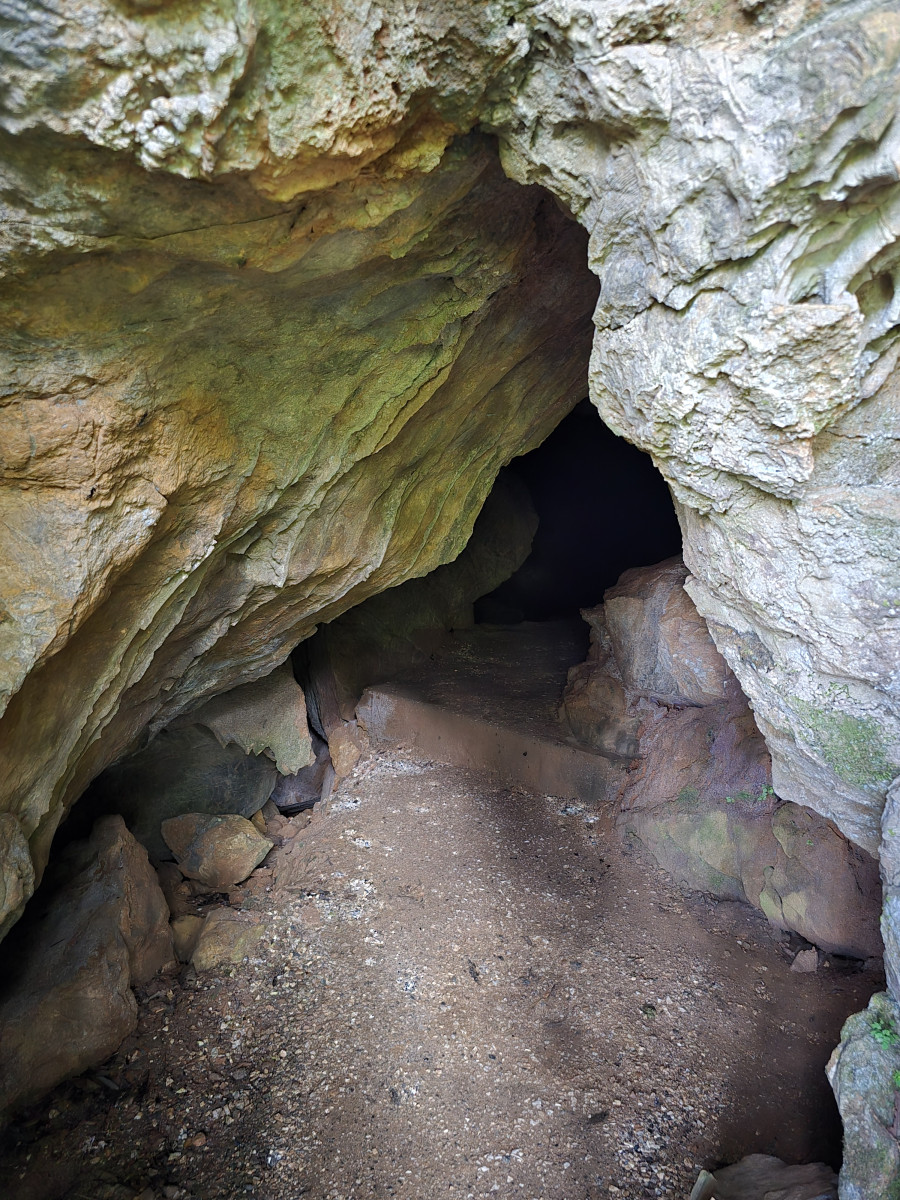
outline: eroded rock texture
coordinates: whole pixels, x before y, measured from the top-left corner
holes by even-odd
[[[212,5],[188,17],[178,9],[102,6],[33,13],[30,33],[13,46],[5,163],[10,213],[9,277],[3,295],[6,393],[2,410],[4,613],[0,632],[4,703],[0,802],[20,824],[2,840],[11,850],[5,922],[14,919],[31,884],[19,852],[26,839],[39,876],[55,829],[66,808],[102,766],[203,699],[266,674],[317,626],[368,596],[453,558],[463,546],[500,466],[539,442],[582,395],[596,283],[584,267],[585,237],[546,195],[505,180],[490,144],[477,138],[414,153],[422,123],[403,96],[379,109],[380,89],[394,97],[389,74],[342,89],[314,38],[286,67],[272,46],[285,32],[281,10],[253,17],[269,48],[232,76],[246,30],[228,43]],[[250,104],[251,76],[295,129],[282,148],[294,182],[274,185],[273,115],[235,119],[263,165],[251,184],[232,175],[215,184],[176,176],[249,168],[248,149],[206,160],[210,115],[222,71],[235,106]],[[368,175],[308,193],[367,164],[374,153],[351,139],[345,115],[365,92],[360,128],[391,127],[378,146],[407,139]],[[353,20],[314,6],[321,39],[358,37],[355,62],[365,56],[377,25],[353,34]],[[121,111],[139,117],[143,105],[160,117],[154,147],[171,134],[183,149],[150,153],[139,131],[124,139]],[[319,145],[319,117],[300,102],[308,87],[333,106],[334,137]],[[391,19],[408,53],[430,38],[398,13]],[[446,57],[447,91],[462,87],[470,53]],[[314,170],[297,147],[305,137],[323,160]],[[184,117],[182,85],[200,107]]]
[[[611,426],[653,454],[679,502],[692,597],[752,704],[773,757],[777,793],[833,819],[844,833],[876,852],[885,787],[897,770],[898,458],[898,69],[900,16],[889,2],[684,7],[671,0],[507,0],[478,4],[206,2],[196,5],[57,1],[8,9],[2,122],[5,222],[2,556],[2,808],[6,925],[20,911],[65,808],[99,770],[136,741],[213,695],[264,675],[320,622],[459,553],[499,466],[537,443],[579,396],[593,286],[583,272],[584,244],[547,197],[504,180],[485,141],[461,139],[478,119],[498,135],[507,172],[560,196],[590,234],[590,263],[601,283],[591,374],[592,397]]]
[[[756,23],[730,10],[716,29],[684,22],[681,7],[661,1],[595,6],[581,0],[556,0],[538,8],[532,55],[513,72],[508,95],[490,111],[490,121],[502,133],[505,166],[516,179],[541,182],[564,199],[591,233],[591,264],[602,283],[591,372],[592,397],[610,426],[653,454],[679,502],[692,595],[753,705],[771,751],[778,794],[819,810],[874,853],[884,791],[900,760],[897,715],[898,412],[896,388],[900,191],[897,186],[900,18],[894,5],[874,3],[776,7]]]

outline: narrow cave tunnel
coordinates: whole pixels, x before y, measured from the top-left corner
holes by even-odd
[[[595,606],[626,569],[648,565],[681,553],[681,536],[668,488],[647,454],[610,432],[589,400],[585,399],[563,420],[541,446],[510,464],[509,471],[525,484],[539,519],[530,555],[513,576],[475,604],[475,621],[541,621],[570,617],[580,609]]]

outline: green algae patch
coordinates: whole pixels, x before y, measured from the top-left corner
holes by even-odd
[[[794,696],[795,706],[813,737],[811,739],[825,760],[841,778],[852,785],[861,787],[877,785],[892,780],[897,768],[887,759],[881,726],[872,717],[859,717],[830,708],[824,708]]]

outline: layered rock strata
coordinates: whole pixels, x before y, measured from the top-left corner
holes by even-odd
[[[419,172],[342,189],[308,212],[303,204],[279,208],[239,189],[153,177],[126,233],[116,233],[115,205],[94,217],[97,234],[8,282],[4,295],[10,393],[0,415],[5,473],[3,666],[5,699],[0,796],[20,827],[11,831],[7,923],[20,911],[31,877],[20,869],[26,840],[39,877],[59,818],[100,767],[121,755],[144,729],[155,730],[216,693],[268,673],[321,621],[410,576],[423,574],[459,552],[502,463],[539,443],[580,396],[596,285],[583,267],[584,238],[545,196],[505,181],[489,148],[479,140],[457,144],[430,174]],[[105,158],[93,185],[100,194],[139,187],[142,172],[122,159]]]

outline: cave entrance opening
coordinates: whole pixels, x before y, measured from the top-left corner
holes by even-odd
[[[299,651],[296,668],[307,693],[314,728],[333,748],[357,722],[377,740],[399,740],[442,762],[493,771],[509,782],[591,802],[603,800],[609,788],[610,762],[619,766],[636,754],[627,720],[610,721],[600,737],[586,740],[568,715],[563,699],[570,670],[584,662],[590,647],[590,624],[581,614],[601,604],[605,592],[627,571],[681,556],[680,531],[668,487],[649,456],[612,433],[586,398],[567,415],[538,447],[516,459],[500,473],[477,521],[468,545],[454,562],[365,602],[326,627]]]
[[[475,603],[475,622],[547,621],[576,617],[580,609],[595,606],[626,569],[648,565],[681,553],[681,535],[668,487],[649,456],[613,433],[605,424],[587,398],[566,417],[540,446],[510,463],[508,471],[525,485],[539,519],[529,556],[512,577]]]

